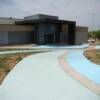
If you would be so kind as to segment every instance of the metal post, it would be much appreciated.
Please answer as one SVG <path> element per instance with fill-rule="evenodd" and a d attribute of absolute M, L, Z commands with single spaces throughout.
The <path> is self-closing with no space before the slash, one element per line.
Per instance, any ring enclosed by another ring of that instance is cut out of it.
<path fill-rule="evenodd" d="M 94 30 L 94 20 L 95 14 L 93 12 L 91 15 L 92 27 L 92 34 Z"/>
<path fill-rule="evenodd" d="M 55 43 L 55 32 L 54 34 L 54 45 Z"/>

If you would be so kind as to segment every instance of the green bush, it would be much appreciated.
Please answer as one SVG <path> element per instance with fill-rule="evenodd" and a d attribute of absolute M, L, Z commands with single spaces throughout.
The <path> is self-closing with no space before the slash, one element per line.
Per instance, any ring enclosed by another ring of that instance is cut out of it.
<path fill-rule="evenodd" d="M 18 62 L 22 60 L 23 58 L 22 57 L 18 57 L 17 60 Z"/>
<path fill-rule="evenodd" d="M 98 31 L 89 32 L 88 35 L 91 39 L 92 38 L 100 40 L 100 30 L 96 30 Z"/>

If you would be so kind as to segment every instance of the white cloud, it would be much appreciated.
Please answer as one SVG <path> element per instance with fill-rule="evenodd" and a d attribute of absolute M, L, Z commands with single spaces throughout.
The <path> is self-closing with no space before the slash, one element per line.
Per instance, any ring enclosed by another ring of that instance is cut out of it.
<path fill-rule="evenodd" d="M 78 25 L 89 26 L 91 27 L 91 14 L 93 13 L 97 14 L 96 15 L 94 19 L 96 20 L 94 21 L 96 25 L 94 26 L 96 27 L 100 25 L 98 25 L 100 22 L 100 15 L 99 11 L 100 7 L 99 8 L 100 2 L 100 0 L 13 0 L 13 4 L 11 6 L 7 5 L 2 7 L 1 9 L 0 7 L 0 11 L 2 11 L 2 13 L 0 15 L 2 14 L 2 15 L 6 16 L 9 15 L 13 15 L 17 17 L 27 16 L 30 15 L 38 13 L 48 14 L 52 15 L 56 15 L 60 17 L 61 19 L 72 20 L 76 20 Z"/>

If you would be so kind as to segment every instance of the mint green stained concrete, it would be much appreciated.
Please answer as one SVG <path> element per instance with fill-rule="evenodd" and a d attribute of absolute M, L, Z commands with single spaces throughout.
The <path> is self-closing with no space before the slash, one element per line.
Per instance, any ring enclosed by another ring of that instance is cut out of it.
<path fill-rule="evenodd" d="M 70 65 L 70 66 L 78 72 L 82 74 L 83 75 L 97 84 L 100 85 L 100 65 L 95 64 L 89 61 L 84 55 L 84 51 L 80 50 L 82 51 L 78 51 L 70 52 L 70 53 L 66 55 L 66 60 Z"/>
<path fill-rule="evenodd" d="M 0 88 L 0 100 L 100 100 L 100 96 L 96 95 L 96 94 L 85 87 L 77 81 L 72 78 L 66 73 L 63 70 L 59 64 L 59 57 L 65 52 L 63 51 L 52 51 L 54 52 L 43 53 L 30 56 L 24 59 L 18 64 L 16 66 L 10 73 L 7 77 L 3 83 Z"/>
<path fill-rule="evenodd" d="M 81 49 L 89 47 L 89 44 L 83 44 L 81 45 L 74 45 L 70 46 L 66 45 L 62 46 L 63 45 L 42 45 L 34 47 L 34 48 L 43 49 L 43 48 L 46 49 Z"/>
<path fill-rule="evenodd" d="M 95 47 L 97 48 L 95 49 L 100 49 L 100 45 L 99 45 Z"/>

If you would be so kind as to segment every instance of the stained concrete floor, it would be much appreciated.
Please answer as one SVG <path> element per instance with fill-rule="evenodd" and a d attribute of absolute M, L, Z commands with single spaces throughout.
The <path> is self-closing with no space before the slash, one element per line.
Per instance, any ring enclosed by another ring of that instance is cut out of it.
<path fill-rule="evenodd" d="M 77 81 L 75 80 L 66 73 L 64 71 L 60 65 L 59 62 L 59 57 L 67 50 L 59 50 L 61 51 L 56 51 L 32 55 L 24 59 L 16 65 L 16 66 L 10 73 L 6 78 L 3 83 L 0 87 L 0 99 L 3 100 L 100 100 L 100 96 L 96 95 L 95 93 L 91 91 L 87 88 Z"/>

